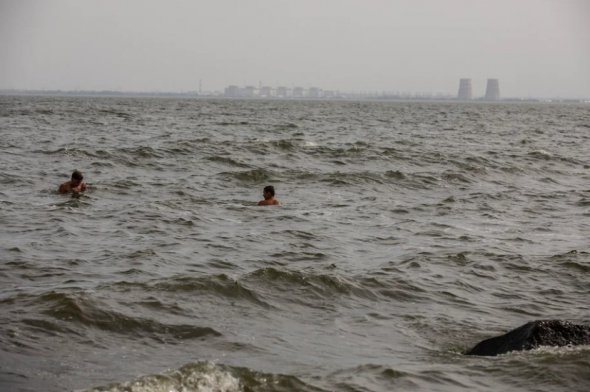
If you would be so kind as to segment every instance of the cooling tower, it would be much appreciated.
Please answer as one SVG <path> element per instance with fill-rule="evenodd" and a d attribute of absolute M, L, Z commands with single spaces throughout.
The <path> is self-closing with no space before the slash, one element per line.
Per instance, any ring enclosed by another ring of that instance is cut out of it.
<path fill-rule="evenodd" d="M 494 101 L 496 101 L 500 99 L 499 81 L 498 79 L 487 79 L 487 84 L 485 96 L 485 100 Z"/>
<path fill-rule="evenodd" d="M 471 100 L 472 98 L 472 88 L 471 79 L 467 79 L 463 78 L 465 79 L 460 79 L 460 83 L 458 93 L 458 99 L 461 100 Z"/>

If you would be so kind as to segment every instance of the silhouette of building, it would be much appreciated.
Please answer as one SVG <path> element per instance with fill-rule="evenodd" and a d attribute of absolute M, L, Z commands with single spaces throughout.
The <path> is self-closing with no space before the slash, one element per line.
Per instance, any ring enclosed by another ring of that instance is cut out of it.
<path fill-rule="evenodd" d="M 246 97 L 251 98 L 257 95 L 257 88 L 254 86 L 246 86 L 243 90 L 243 96 Z"/>
<path fill-rule="evenodd" d="M 308 97 L 313 98 L 320 98 L 322 95 L 322 90 L 319 88 L 315 87 L 311 87 L 308 91 Z"/>
<path fill-rule="evenodd" d="M 328 98 L 333 98 L 337 96 L 336 92 L 332 90 L 327 90 L 323 91 L 323 97 Z"/>
<path fill-rule="evenodd" d="M 237 86 L 235 85 L 231 85 L 225 88 L 225 93 L 224 93 L 226 97 L 239 97 L 240 95 L 240 88 Z"/>
<path fill-rule="evenodd" d="M 500 99 L 499 79 L 487 79 L 487 84 L 485 96 L 485 100 L 492 101 L 496 101 Z"/>
<path fill-rule="evenodd" d="M 273 91 L 271 87 L 267 86 L 264 86 L 260 88 L 259 92 L 259 96 L 261 97 L 268 98 L 273 96 Z"/>
<path fill-rule="evenodd" d="M 279 86 L 277 89 L 277 96 L 283 98 L 287 97 L 288 95 L 288 88 L 283 86 Z"/>
<path fill-rule="evenodd" d="M 304 89 L 301 87 L 296 87 L 294 88 L 293 89 L 293 97 L 300 98 L 304 97 Z"/>
<path fill-rule="evenodd" d="M 472 98 L 472 86 L 471 79 L 465 78 L 461 79 L 460 78 L 460 82 L 457 99 L 461 100 L 471 100 Z"/>

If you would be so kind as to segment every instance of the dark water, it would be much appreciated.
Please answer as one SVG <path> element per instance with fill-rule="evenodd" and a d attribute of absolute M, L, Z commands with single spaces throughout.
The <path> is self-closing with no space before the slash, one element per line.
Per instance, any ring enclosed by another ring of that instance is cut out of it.
<path fill-rule="evenodd" d="M 590 347 L 548 348 L 490 358 L 462 356 L 462 352 L 480 340 L 504 332 L 532 320 L 555 318 L 590 323 L 590 109 L 588 105 L 362 102 L 227 101 L 159 99 L 0 97 L 0 391 L 98 390 L 105 391 L 590 391 Z M 84 173 L 90 189 L 77 199 L 55 191 L 76 167 Z M 264 185 L 274 184 L 283 207 L 256 207 Z"/>

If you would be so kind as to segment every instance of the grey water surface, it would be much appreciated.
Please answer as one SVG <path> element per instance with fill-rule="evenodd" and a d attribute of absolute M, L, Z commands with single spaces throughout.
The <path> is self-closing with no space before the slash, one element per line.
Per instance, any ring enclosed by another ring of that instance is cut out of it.
<path fill-rule="evenodd" d="M 212 100 L 157 98 L 14 97 L 0 96 L 0 390 L 5 391 L 476 391 L 588 391 L 590 387 L 590 347 L 545 348 L 491 358 L 465 356 L 461 353 L 481 340 L 510 330 L 532 320 L 553 318 L 590 323 L 590 108 L 589 104 Z M 78 198 L 55 192 L 76 168 L 83 172 L 90 189 Z M 265 185 L 275 185 L 282 207 L 256 207 Z"/>

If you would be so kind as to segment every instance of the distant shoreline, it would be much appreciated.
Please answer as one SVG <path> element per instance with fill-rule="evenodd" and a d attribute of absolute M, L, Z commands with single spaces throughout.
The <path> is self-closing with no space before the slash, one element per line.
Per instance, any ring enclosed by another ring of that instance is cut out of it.
<path fill-rule="evenodd" d="M 565 98 L 505 98 L 495 101 L 488 101 L 482 98 L 469 100 L 461 100 L 454 97 L 442 96 L 383 95 L 375 94 L 352 94 L 342 97 L 321 97 L 317 98 L 311 97 L 229 97 L 220 92 L 201 94 L 197 92 L 137 92 L 102 90 L 101 91 L 85 90 L 76 91 L 68 90 L 16 90 L 4 89 L 0 91 L 0 96 L 43 96 L 66 97 L 110 97 L 165 98 L 215 99 L 234 100 L 274 100 L 287 101 L 291 100 L 298 101 L 351 101 L 355 100 L 370 101 L 409 101 L 432 102 L 436 101 L 451 102 L 473 103 L 477 102 L 502 103 L 518 102 L 545 103 L 573 103 L 590 104 L 590 98 L 585 99 Z"/>

